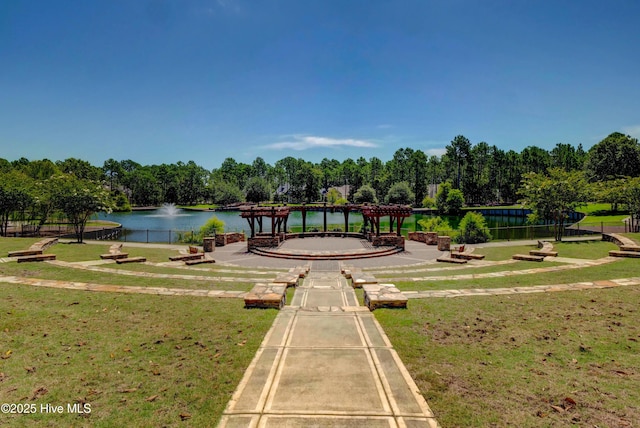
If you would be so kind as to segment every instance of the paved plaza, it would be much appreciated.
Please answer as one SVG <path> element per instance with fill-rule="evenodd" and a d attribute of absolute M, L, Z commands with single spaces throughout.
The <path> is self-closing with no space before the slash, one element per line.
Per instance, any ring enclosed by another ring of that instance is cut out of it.
<path fill-rule="evenodd" d="M 280 312 L 227 408 L 219 427 L 336 427 L 438 427 L 433 414 L 378 323 L 368 309 L 359 305 L 354 290 L 337 271 L 311 271 L 302 285 L 297 288 L 290 306 Z"/>

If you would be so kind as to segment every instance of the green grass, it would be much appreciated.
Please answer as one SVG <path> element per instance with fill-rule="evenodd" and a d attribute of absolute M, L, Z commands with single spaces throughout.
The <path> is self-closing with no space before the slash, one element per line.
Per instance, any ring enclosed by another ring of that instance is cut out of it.
<path fill-rule="evenodd" d="M 604 265 L 584 267 L 553 272 L 524 274 L 501 277 L 481 278 L 470 278 L 462 280 L 448 280 L 444 278 L 436 280 L 411 282 L 395 281 L 394 284 L 401 290 L 411 291 L 457 289 L 480 288 L 501 288 L 524 287 L 543 285 L 549 285 L 601 280 L 634 277 L 640 276 L 640 261 L 636 259 L 621 259 Z M 535 262 L 517 262 L 524 268 L 534 269 L 545 265 Z M 517 266 L 510 270 L 520 270 Z"/>
<path fill-rule="evenodd" d="M 14 427 L 49 426 L 214 426 L 277 313 L 271 310 L 257 311 L 244 310 L 242 300 L 91 293 L 3 284 L 0 288 L 0 389 L 3 402 L 66 405 L 66 403 L 87 403 L 91 405 L 91 413 L 84 417 L 68 414 L 2 415 L 2 422 Z"/>
<path fill-rule="evenodd" d="M 410 300 L 408 310 L 376 310 L 374 314 L 382 326 L 443 427 L 516 426 L 520 427 L 593 426 L 609 427 L 630 426 L 640 419 L 640 345 L 640 314 L 637 303 L 640 299 L 640 287 L 621 287 L 616 289 L 525 295 L 447 299 Z"/>
<path fill-rule="evenodd" d="M 107 273 L 95 271 L 63 267 L 45 263 L 19 263 L 12 262 L 0 264 L 0 275 L 14 276 L 63 281 L 80 282 L 125 286 L 154 287 L 218 290 L 248 291 L 253 287 L 253 283 L 243 282 L 241 278 L 236 281 L 210 282 L 199 280 L 155 278 L 151 277 L 122 275 L 114 273 Z"/>

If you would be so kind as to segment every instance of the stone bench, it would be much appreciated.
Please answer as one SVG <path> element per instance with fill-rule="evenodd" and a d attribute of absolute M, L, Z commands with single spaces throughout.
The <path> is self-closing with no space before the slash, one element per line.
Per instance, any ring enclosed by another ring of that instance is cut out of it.
<path fill-rule="evenodd" d="M 558 255 L 558 251 L 554 251 L 554 247 L 551 242 L 543 241 L 538 241 L 538 249 L 529 251 L 529 255 L 540 256 L 546 256 L 555 257 Z"/>
<path fill-rule="evenodd" d="M 26 250 L 22 250 L 12 251 L 8 252 L 8 257 L 16 257 L 31 256 L 40 255 L 49 247 L 58 243 L 58 238 L 47 238 L 37 242 L 33 244 Z"/>
<path fill-rule="evenodd" d="M 640 251 L 636 251 L 634 250 L 630 251 L 616 250 L 610 250 L 609 252 L 609 256 L 614 257 L 638 258 L 640 258 Z"/>
<path fill-rule="evenodd" d="M 405 295 L 392 284 L 363 284 L 364 296 L 364 304 L 372 311 L 378 308 L 406 308 L 408 299 Z"/>
<path fill-rule="evenodd" d="M 640 246 L 636 244 L 633 240 L 622 235 L 617 234 L 613 233 L 606 233 L 602 235 L 602 239 L 605 241 L 611 242 L 617 245 L 621 249 L 617 250 L 613 250 L 609 251 L 609 256 L 614 257 L 625 257 L 636 258 L 640 257 L 640 256 L 635 253 L 640 253 Z"/>
<path fill-rule="evenodd" d="M 268 308 L 281 309 L 286 303 L 286 292 L 287 286 L 282 284 L 276 284 L 270 283 L 271 284 L 256 283 L 250 292 L 244 296 L 245 308 Z"/>
<path fill-rule="evenodd" d="M 452 253 L 451 257 L 440 257 L 435 260 L 438 262 L 448 263 L 459 264 L 463 264 L 467 263 L 468 259 L 463 258 L 459 258 L 455 257 Z M 460 254 L 464 254 L 462 253 L 457 253 Z"/>
<path fill-rule="evenodd" d="M 36 262 L 48 260 L 55 260 L 57 255 L 53 254 L 35 254 L 33 255 L 29 255 L 18 257 L 17 260 L 18 263 L 27 262 Z"/>
<path fill-rule="evenodd" d="M 39 249 L 29 249 L 27 250 L 22 250 L 12 251 L 8 252 L 8 257 L 18 257 L 27 256 L 38 255 L 43 253 L 43 250 Z"/>
<path fill-rule="evenodd" d="M 363 288 L 364 285 L 371 284 L 378 284 L 378 280 L 371 274 L 359 272 L 353 272 L 351 275 L 352 284 L 353 288 Z"/>
<path fill-rule="evenodd" d="M 102 259 L 110 259 L 112 260 L 126 258 L 128 257 L 128 253 L 125 253 L 121 252 L 123 245 L 122 243 L 118 243 L 110 246 L 108 254 L 101 254 L 100 257 Z"/>
<path fill-rule="evenodd" d="M 188 254 L 182 254 L 174 256 L 170 256 L 168 260 L 175 261 L 179 261 L 196 260 L 204 258 L 204 253 L 192 253 Z"/>
<path fill-rule="evenodd" d="M 45 250 L 54 245 L 58 243 L 58 238 L 46 238 L 44 239 L 39 241 L 30 246 L 30 249 L 41 250 Z"/>
<path fill-rule="evenodd" d="M 451 258 L 457 259 L 470 260 L 482 260 L 486 257 L 484 256 L 486 255 L 474 254 L 470 252 L 462 252 L 460 253 L 454 252 L 451 253 Z"/>
<path fill-rule="evenodd" d="M 128 258 L 129 254 L 127 253 L 110 253 L 108 254 L 101 254 L 100 257 L 101 259 L 114 260 L 119 259 Z"/>
<path fill-rule="evenodd" d="M 512 259 L 516 260 L 527 261 L 531 261 L 540 262 L 544 261 L 544 256 L 540 256 L 528 254 L 516 254 L 512 256 Z"/>
<path fill-rule="evenodd" d="M 280 285 L 284 284 L 286 288 L 289 287 L 296 287 L 300 278 L 299 274 L 291 273 L 285 273 L 277 276 L 272 282 Z"/>
<path fill-rule="evenodd" d="M 202 264 L 211 264 L 215 263 L 215 259 L 205 258 L 199 258 L 201 259 L 185 260 L 185 265 L 190 266 Z"/>
<path fill-rule="evenodd" d="M 139 256 L 137 257 L 130 257 L 118 259 L 116 259 L 116 263 L 119 264 L 135 263 L 139 263 L 146 262 L 146 258 L 144 257 Z"/>
<path fill-rule="evenodd" d="M 300 266 L 289 269 L 288 273 L 298 275 L 299 278 L 305 278 L 309 271 L 308 267 L 303 266 Z"/>

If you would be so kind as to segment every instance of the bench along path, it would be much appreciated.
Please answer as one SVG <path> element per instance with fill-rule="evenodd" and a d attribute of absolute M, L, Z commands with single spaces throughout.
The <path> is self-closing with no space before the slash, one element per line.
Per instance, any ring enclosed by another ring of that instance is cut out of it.
<path fill-rule="evenodd" d="M 359 305 L 354 290 L 337 270 L 319 271 L 313 269 L 296 290 L 290 306 L 284 307 L 278 315 L 226 409 L 219 427 L 299 427 L 318 426 L 381 427 L 439 427 L 432 413 L 380 326 L 367 308 Z"/>

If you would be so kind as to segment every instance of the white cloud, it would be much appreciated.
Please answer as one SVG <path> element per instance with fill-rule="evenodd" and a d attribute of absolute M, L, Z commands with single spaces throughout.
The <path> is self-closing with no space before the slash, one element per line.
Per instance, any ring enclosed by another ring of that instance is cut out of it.
<path fill-rule="evenodd" d="M 339 147 L 343 146 L 352 147 L 359 147 L 370 148 L 377 147 L 377 145 L 368 141 L 352 139 L 337 139 L 324 137 L 293 135 L 291 141 L 286 141 L 269 144 L 265 147 L 272 149 L 290 149 L 299 151 L 316 148 Z"/>
<path fill-rule="evenodd" d="M 622 127 L 622 132 L 627 135 L 629 135 L 635 138 L 640 138 L 640 125 L 636 125 L 632 126 Z"/>
<path fill-rule="evenodd" d="M 436 156 L 440 157 L 446 153 L 446 148 L 434 148 L 425 150 L 424 151 L 427 156 Z"/>

